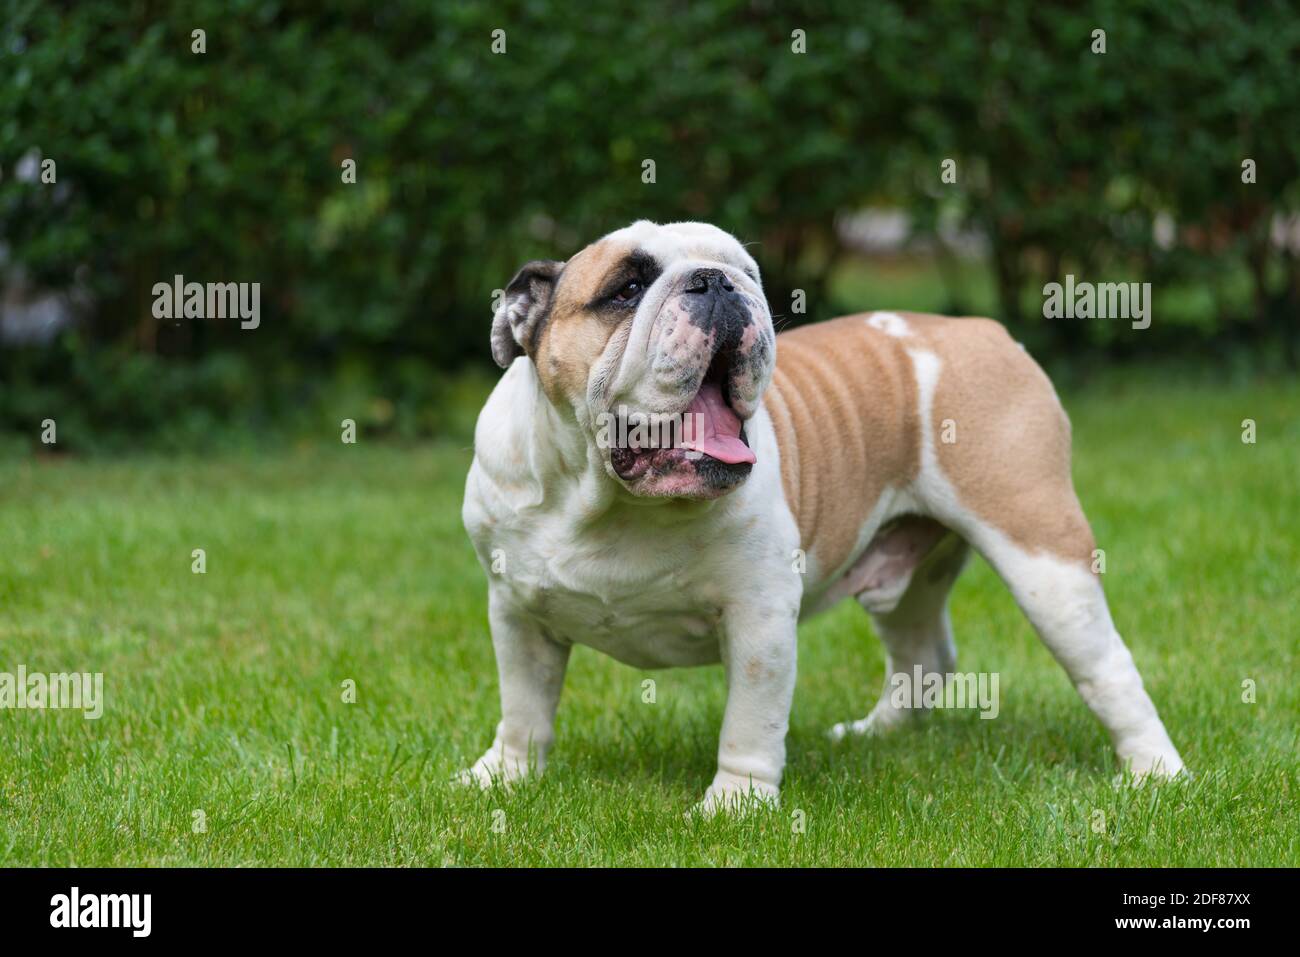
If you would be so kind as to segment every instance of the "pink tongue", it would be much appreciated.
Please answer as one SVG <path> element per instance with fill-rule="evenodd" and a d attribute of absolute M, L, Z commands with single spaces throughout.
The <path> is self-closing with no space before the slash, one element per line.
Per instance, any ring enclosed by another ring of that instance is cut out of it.
<path fill-rule="evenodd" d="M 726 464 L 755 463 L 756 458 L 752 450 L 740 439 L 741 421 L 723 399 L 719 385 L 705 382 L 688 408 L 680 447 L 704 453 Z"/>

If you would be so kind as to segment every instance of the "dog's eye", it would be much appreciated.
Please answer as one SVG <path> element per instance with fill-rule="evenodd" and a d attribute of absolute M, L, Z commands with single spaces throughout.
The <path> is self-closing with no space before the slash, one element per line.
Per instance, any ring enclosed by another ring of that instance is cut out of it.
<path fill-rule="evenodd" d="M 629 303 L 638 297 L 643 289 L 642 283 L 637 280 L 631 280 L 613 295 L 612 299 L 615 303 L 624 304 Z"/>

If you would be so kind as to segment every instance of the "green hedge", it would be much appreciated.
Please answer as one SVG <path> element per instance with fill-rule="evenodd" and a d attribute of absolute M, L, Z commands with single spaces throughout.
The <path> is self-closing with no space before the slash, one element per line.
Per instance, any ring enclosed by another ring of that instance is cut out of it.
<path fill-rule="evenodd" d="M 787 312 L 790 289 L 808 290 L 808 320 L 877 304 L 837 302 L 825 280 L 845 260 L 833 227 L 837 215 L 874 203 L 906 208 L 927 234 L 941 221 L 977 226 L 989 235 L 1001 318 L 1047 355 L 1092 347 L 1143 352 L 1178 339 L 1284 341 L 1300 305 L 1300 265 L 1266 241 L 1273 212 L 1300 209 L 1300 24 L 1288 2 L 1033 2 L 748 2 L 431 4 L 423 0 L 325 5 L 311 2 L 71 3 L 13 0 L 0 37 L 0 232 L 13 270 L 54 289 L 80 284 L 94 301 L 83 325 L 51 348 L 0 348 L 0 427 L 28 431 L 47 408 L 84 418 L 80 435 L 121 433 L 134 441 L 185 414 L 199 438 L 215 425 L 292 415 L 340 380 L 397 404 L 402 431 L 437 431 L 436 417 L 407 412 L 438 403 L 447 369 L 485 362 L 491 293 L 531 256 L 563 256 L 598 234 L 638 218 L 710 220 L 755 243 L 776 312 Z M 1205 290 L 1211 305 L 1196 326 L 1176 314 L 1144 340 L 1102 323 L 1046 323 L 1036 315 L 1042 283 L 1069 273 Z M 262 328 L 154 320 L 151 286 L 178 273 L 200 281 L 261 281 Z M 13 167 L 32 148 L 57 161 L 58 187 L 18 181 Z M 1152 223 L 1161 211 L 1176 217 L 1180 240 L 1168 250 L 1152 244 Z M 940 184 L 940 162 L 957 160 L 958 183 Z M 340 182 L 343 159 L 357 160 L 357 184 Z M 1241 183 L 1242 159 L 1256 161 L 1258 183 Z M 191 53 L 193 29 L 206 30 L 206 53 Z M 1106 30 L 1106 54 L 1090 52 L 1095 28 Z M 791 52 L 793 30 L 805 30 L 807 53 Z M 642 183 L 642 160 L 656 161 L 656 183 Z M 495 29 L 506 30 L 506 53 L 491 52 Z"/>

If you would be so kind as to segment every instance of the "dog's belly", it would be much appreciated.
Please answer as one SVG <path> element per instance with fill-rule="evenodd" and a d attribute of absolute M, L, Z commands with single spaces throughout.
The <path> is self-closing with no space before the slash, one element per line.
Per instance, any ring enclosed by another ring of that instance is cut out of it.
<path fill-rule="evenodd" d="M 591 594 L 551 589 L 536 614 L 551 637 L 566 643 L 586 645 L 629 665 L 641 668 L 689 667 L 720 662 L 718 638 L 720 611 L 703 605 L 692 609 L 683 608 L 681 596 L 627 596 L 624 600 L 607 601 Z"/>

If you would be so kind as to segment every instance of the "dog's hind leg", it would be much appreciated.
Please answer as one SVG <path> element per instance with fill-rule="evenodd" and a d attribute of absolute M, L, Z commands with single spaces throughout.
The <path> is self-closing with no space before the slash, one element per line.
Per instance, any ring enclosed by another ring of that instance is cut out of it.
<path fill-rule="evenodd" d="M 912 684 L 917 666 L 923 675 L 952 673 L 957 656 L 947 609 L 947 597 L 964 564 L 969 550 L 964 541 L 933 520 L 909 516 L 881 534 L 849 573 L 858 587 L 854 597 L 870 614 L 888 653 L 883 692 L 871 712 L 862 719 L 837 724 L 828 732 L 835 741 L 848 735 L 883 734 L 900 726 L 919 711 L 909 708 L 892 693 L 901 674 Z"/>
<path fill-rule="evenodd" d="M 917 498 L 975 548 L 997 571 L 1053 656 L 1060 662 L 1088 707 L 1108 732 L 1121 762 L 1136 774 L 1176 775 L 1184 766 L 1147 693 L 1131 655 L 1111 619 L 1100 577 L 1091 567 L 1096 558 L 1094 537 L 1074 490 L 1071 475 L 1071 431 L 1069 421 L 1046 376 L 996 323 L 963 320 L 930 344 L 938 351 L 917 351 L 912 355 L 918 383 L 922 443 Z"/>
<path fill-rule="evenodd" d="M 1133 658 L 1113 622 L 1099 577 L 1083 562 L 1064 559 L 1044 551 L 1031 551 L 1015 544 L 994 528 L 971 532 L 974 544 L 999 574 L 1053 656 L 1063 666 L 1083 700 L 1109 734 L 1121 764 L 1138 776 L 1172 777 L 1182 771 L 1184 765 L 1144 687 Z"/>

